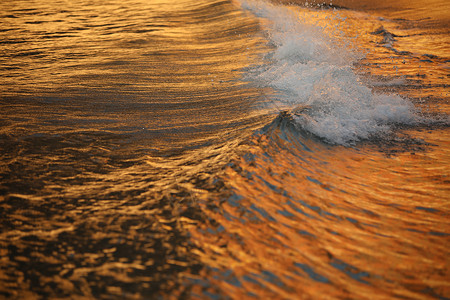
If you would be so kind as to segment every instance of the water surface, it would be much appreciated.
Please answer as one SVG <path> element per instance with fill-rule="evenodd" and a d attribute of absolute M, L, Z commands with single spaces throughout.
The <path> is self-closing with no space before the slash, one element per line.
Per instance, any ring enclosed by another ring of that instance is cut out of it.
<path fill-rule="evenodd" d="M 240 299 L 247 298 L 302 299 L 343 298 L 374 299 L 444 299 L 450 297 L 448 248 L 450 239 L 449 204 L 449 42 L 447 2 L 376 2 L 333 1 L 332 5 L 300 2 L 289 5 L 255 1 L 109 1 L 105 3 L 86 1 L 48 3 L 38 0 L 0 3 L 0 213 L 0 296 L 7 298 L 57 298 L 134 299 L 165 298 Z"/>

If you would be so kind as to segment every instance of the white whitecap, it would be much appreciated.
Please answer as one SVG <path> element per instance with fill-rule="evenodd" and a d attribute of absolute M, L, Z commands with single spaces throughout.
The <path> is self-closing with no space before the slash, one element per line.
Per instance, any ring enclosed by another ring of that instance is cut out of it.
<path fill-rule="evenodd" d="M 250 79 L 263 85 L 272 87 L 279 92 L 279 97 L 274 103 L 294 111 L 293 118 L 302 128 L 332 143 L 346 145 L 389 130 L 392 124 L 414 124 L 418 118 L 413 104 L 408 100 L 395 95 L 376 94 L 367 86 L 363 83 L 353 69 L 354 63 L 361 58 L 360 54 L 342 46 L 322 28 L 303 22 L 295 12 L 283 6 L 278 6 L 262 1 L 248 1 L 242 0 L 242 7 L 250 11 L 258 17 L 266 20 L 263 26 L 273 50 L 269 57 L 270 63 L 249 74 Z M 303 109 L 297 111 L 298 106 Z"/>

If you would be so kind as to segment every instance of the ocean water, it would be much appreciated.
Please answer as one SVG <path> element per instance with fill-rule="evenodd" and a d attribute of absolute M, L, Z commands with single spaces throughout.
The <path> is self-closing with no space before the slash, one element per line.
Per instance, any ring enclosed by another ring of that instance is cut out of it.
<path fill-rule="evenodd" d="M 0 299 L 448 299 L 450 296 L 450 166 L 449 95 L 450 59 L 450 7 L 448 1 L 366 1 L 338 0 L 327 3 L 307 1 L 217 0 L 152 0 L 68 1 L 16 0 L 0 2 Z"/>

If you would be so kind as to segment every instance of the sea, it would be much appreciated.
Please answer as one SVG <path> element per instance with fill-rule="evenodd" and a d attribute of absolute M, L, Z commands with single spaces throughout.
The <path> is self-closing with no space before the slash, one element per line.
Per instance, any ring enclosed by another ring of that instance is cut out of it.
<path fill-rule="evenodd" d="M 4 0 L 0 2 L 0 299 L 450 299 L 450 2 L 446 0 L 360 0 L 306 1 L 222 0 Z"/>

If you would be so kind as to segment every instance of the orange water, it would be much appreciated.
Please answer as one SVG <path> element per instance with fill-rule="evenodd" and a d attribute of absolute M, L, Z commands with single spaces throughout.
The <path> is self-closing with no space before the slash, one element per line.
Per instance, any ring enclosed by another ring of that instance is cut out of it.
<path fill-rule="evenodd" d="M 387 133 L 346 146 L 333 145 L 299 127 L 289 112 L 273 112 L 270 106 L 282 92 L 247 79 L 256 66 L 270 63 L 265 55 L 274 49 L 265 31 L 269 21 L 256 17 L 235 1 L 171 1 L 49 2 L 37 0 L 0 3 L 0 298 L 149 299 L 157 298 L 264 299 L 430 299 L 450 297 L 449 270 L 450 212 L 448 103 L 449 37 L 441 1 L 434 4 L 395 4 L 395 10 L 382 4 L 332 2 L 347 9 L 288 6 L 301 22 L 327 28 L 334 41 L 362 54 L 354 67 L 361 80 L 375 92 L 398 94 L 412 102 L 428 122 L 407 126 L 394 126 Z M 395 34 L 395 41 L 386 46 L 386 33 Z"/>

